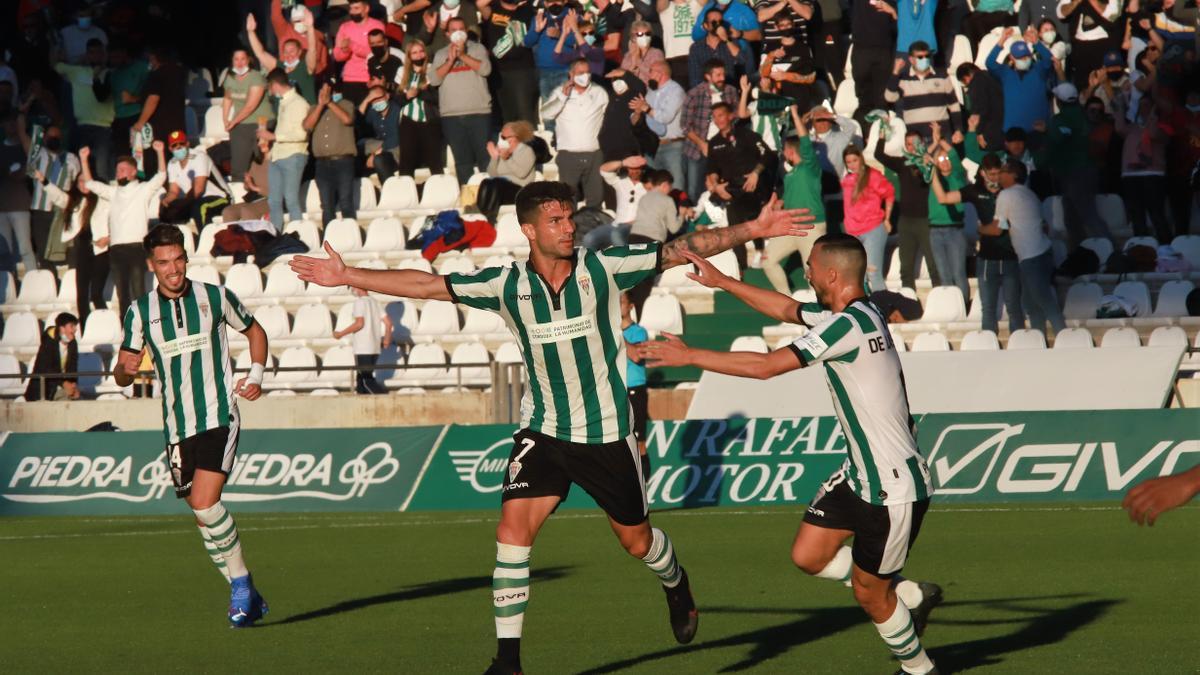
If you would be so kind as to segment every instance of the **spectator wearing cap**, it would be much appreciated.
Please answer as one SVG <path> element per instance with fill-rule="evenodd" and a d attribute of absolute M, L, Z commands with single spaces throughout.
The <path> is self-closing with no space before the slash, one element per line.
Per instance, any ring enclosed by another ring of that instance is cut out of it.
<path fill-rule="evenodd" d="M 1004 115 L 1005 102 L 1003 90 L 999 82 L 989 73 L 980 69 L 972 63 L 959 64 L 955 76 L 964 87 L 964 101 L 967 117 L 967 131 L 963 138 L 967 156 L 978 162 L 972 155 L 971 148 L 973 143 L 979 148 L 995 149 L 1003 145 Z"/>
<path fill-rule="evenodd" d="M 1110 234 L 1096 207 L 1095 198 L 1099 184 L 1099 174 L 1090 153 L 1089 125 L 1074 85 L 1067 81 L 1054 86 L 1053 93 L 1058 102 L 1058 111 L 1047 126 L 1044 138 L 1047 167 L 1062 197 L 1064 221 L 1071 243 L 1076 245 L 1089 236 L 1108 238 Z"/>
<path fill-rule="evenodd" d="M 1019 37 L 1011 42 L 1008 59 L 1002 63 L 1000 58 L 1005 46 L 1013 36 L 1015 31 L 1011 26 L 1002 31 L 1001 37 L 987 58 L 987 69 L 1000 82 L 1003 91 L 1004 109 L 1004 129 L 1019 127 L 1028 132 L 1033 130 L 1036 123 L 1046 124 L 1050 117 L 1050 109 L 1047 92 L 1054 79 L 1053 55 L 1038 39 L 1031 50 L 1029 43 Z"/>
<path fill-rule="evenodd" d="M 1023 184 L 1025 168 L 1022 163 L 1010 158 L 1001 167 L 999 181 L 1002 191 L 996 199 L 995 214 L 999 229 L 1009 232 L 1012 245 L 1019 261 L 1023 308 L 1030 321 L 1030 328 L 1045 332 L 1048 321 L 1056 334 L 1067 327 L 1054 290 L 1054 264 L 1052 243 L 1046 233 L 1047 229 L 1041 215 L 1041 202 L 1035 193 Z"/>
<path fill-rule="evenodd" d="M 169 134 L 167 146 L 171 156 L 168 162 L 166 187 L 167 193 L 162 200 L 159 213 L 160 221 L 171 224 L 186 224 L 190 219 L 199 228 L 204 228 L 229 202 L 226 196 L 210 178 L 213 166 L 208 156 L 203 150 L 189 148 L 188 138 L 183 130 L 177 130 Z"/>
<path fill-rule="evenodd" d="M 369 76 L 367 60 L 371 53 L 368 37 L 369 33 L 376 30 L 382 31 L 386 28 L 382 22 L 368 16 L 369 4 L 368 0 L 349 0 L 348 7 L 349 20 L 339 26 L 334 42 L 332 53 L 334 60 L 342 64 L 342 93 L 356 105 L 367 96 Z"/>
<path fill-rule="evenodd" d="M 248 14 L 246 20 L 247 33 L 252 50 L 263 72 L 269 72 L 277 67 L 283 68 L 293 85 L 304 99 L 311 105 L 315 104 L 317 96 L 315 75 L 318 71 L 319 55 L 325 54 L 323 43 L 316 42 L 318 33 L 312 25 L 313 20 L 310 12 L 304 7 L 298 5 L 294 8 L 302 13 L 302 20 L 295 25 L 305 27 L 302 40 L 292 37 L 282 39 L 278 59 L 264 48 L 255 31 L 256 25 L 253 14 Z"/>
<path fill-rule="evenodd" d="M 490 158 L 487 172 L 489 177 L 480 183 L 477 202 L 481 211 L 490 221 L 495 222 L 501 206 L 514 203 L 520 189 L 535 179 L 537 158 L 534 149 L 528 144 L 534 139 L 534 131 L 530 122 L 516 121 L 505 124 L 502 128 L 497 142 L 489 141 L 486 148 Z"/>
<path fill-rule="evenodd" d="M 1107 112 L 1114 115 L 1118 104 L 1116 100 L 1119 96 L 1131 100 L 1133 92 L 1130 77 L 1126 71 L 1125 62 L 1120 52 L 1112 49 L 1103 56 L 1102 67 L 1097 69 L 1088 75 L 1086 87 L 1082 90 L 1082 95 L 1085 100 L 1095 96 L 1104 102 Z"/>
<path fill-rule="evenodd" d="M 492 101 L 487 84 L 487 78 L 491 72 L 491 61 L 487 50 L 467 33 L 463 18 L 453 17 L 446 23 L 446 31 L 449 36 L 449 44 L 435 53 L 428 75 L 429 85 L 438 87 L 438 105 L 443 136 L 447 140 L 454 157 L 456 173 L 460 184 L 465 185 L 474 172 L 485 172 L 489 159 L 485 146 L 490 139 Z"/>
<path fill-rule="evenodd" d="M 259 129 L 266 128 L 275 118 L 275 113 L 267 97 L 267 82 L 262 72 L 253 67 L 250 55 L 246 50 L 238 49 L 233 52 L 230 69 L 223 84 L 222 117 L 225 129 L 229 136 L 231 178 L 235 181 L 241 181 L 249 163 L 250 156 L 256 144 L 256 135 Z"/>
<path fill-rule="evenodd" d="M 355 170 L 357 151 L 354 128 L 356 113 L 354 105 L 329 83 L 323 85 L 318 95 L 316 105 L 310 107 L 303 123 L 305 129 L 310 132 L 312 140 L 311 149 L 315 160 L 314 181 L 319 194 L 322 208 L 322 224 L 327 227 L 339 211 L 344 218 L 356 218 L 356 210 L 354 206 Z"/>
<path fill-rule="evenodd" d="M 291 220 L 300 220 L 303 216 L 303 204 L 300 198 L 300 187 L 303 173 L 308 157 L 308 133 L 304 125 L 310 106 L 297 92 L 282 69 L 276 68 L 267 77 L 269 92 L 279 100 L 277 122 L 274 132 L 260 128 L 258 132 L 259 139 L 273 141 L 270 158 L 269 173 L 270 192 L 268 197 L 271 221 L 278 232 L 283 229 L 285 205 Z"/>
<path fill-rule="evenodd" d="M 604 89 L 592 81 L 587 60 L 575 60 L 568 71 L 569 78 L 566 83 L 554 89 L 548 100 L 542 106 L 542 119 L 555 120 L 561 124 L 556 127 L 557 153 L 556 158 L 560 179 L 574 190 L 577 198 L 582 197 L 588 207 L 599 207 L 603 200 L 603 180 L 600 173 L 603 157 L 598 140 L 609 98 Z"/>
<path fill-rule="evenodd" d="M 65 374 L 78 372 L 78 345 L 76 338 L 79 327 L 79 320 L 72 314 L 63 311 L 56 317 L 54 326 L 49 327 L 42 333 L 39 347 L 31 375 L 56 375 L 60 377 L 31 377 L 25 393 L 25 400 L 30 402 L 43 400 L 52 401 L 79 399 L 81 394 L 75 377 L 64 377 Z"/>
<path fill-rule="evenodd" d="M 836 114 L 823 106 L 816 106 L 806 114 L 806 122 L 810 125 L 812 142 L 824 175 L 825 194 L 840 193 L 840 180 L 845 172 L 843 157 L 843 151 L 850 143 L 861 146 L 862 140 L 858 135 L 852 122 L 849 118 Z"/>
<path fill-rule="evenodd" d="M 915 41 L 908 47 L 908 59 L 897 58 L 893 68 L 893 75 L 886 88 L 884 95 L 888 102 L 900 108 L 906 127 L 919 133 L 928 140 L 932 135 L 932 124 L 940 123 L 944 132 L 950 132 L 952 143 L 961 142 L 965 127 L 961 118 L 961 109 L 951 82 L 944 70 L 933 66 L 930 47 L 925 41 Z"/>
<path fill-rule="evenodd" d="M 1102 65 L 1107 52 L 1120 46 L 1123 28 L 1119 22 L 1121 6 L 1117 0 L 1108 0 L 1106 5 L 1097 0 L 1059 0 L 1056 11 L 1056 17 L 1070 27 L 1069 41 L 1072 47 L 1073 82 L 1080 91 L 1087 86 L 1090 74 Z"/>

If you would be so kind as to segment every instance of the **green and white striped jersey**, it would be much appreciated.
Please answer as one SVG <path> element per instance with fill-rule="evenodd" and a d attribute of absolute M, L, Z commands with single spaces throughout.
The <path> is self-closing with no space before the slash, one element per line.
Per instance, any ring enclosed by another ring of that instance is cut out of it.
<path fill-rule="evenodd" d="M 557 294 L 528 262 L 481 269 L 472 273 L 446 275 L 447 288 L 455 302 L 500 314 L 518 340 L 531 383 L 522 401 L 522 426 L 557 439 L 581 443 L 605 443 L 625 439 L 631 432 L 631 411 L 625 381 L 626 350 L 621 328 L 620 293 L 657 274 L 660 266 L 660 244 L 641 244 L 598 251 L 576 249 L 572 272 Z"/>
<path fill-rule="evenodd" d="M 850 302 L 842 312 L 833 313 L 814 303 L 802 305 L 797 318 L 811 330 L 789 345 L 805 365 L 823 364 L 834 407 L 847 442 L 848 449 L 845 470 L 851 487 L 863 500 L 876 505 L 902 504 L 925 499 L 933 492 L 926 461 L 920 453 L 915 437 L 915 426 L 910 413 L 902 368 L 886 321 L 877 307 L 864 297 Z"/>
<path fill-rule="evenodd" d="M 129 308 L 124 319 L 124 339 L 120 349 L 137 353 L 148 345 L 162 388 L 162 401 L 167 443 L 173 444 L 207 430 L 229 425 L 231 417 L 237 414 L 234 390 L 235 379 L 230 357 L 225 324 L 240 332 L 249 328 L 255 320 L 232 292 L 221 286 L 189 280 L 187 290 L 177 299 L 166 298 L 157 289 L 136 300 Z"/>

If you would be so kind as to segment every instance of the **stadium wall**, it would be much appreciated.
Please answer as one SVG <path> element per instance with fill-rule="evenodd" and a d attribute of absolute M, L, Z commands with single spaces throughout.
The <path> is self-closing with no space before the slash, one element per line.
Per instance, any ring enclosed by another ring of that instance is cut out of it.
<path fill-rule="evenodd" d="M 347 429 L 251 429 L 244 432 L 224 499 L 243 511 L 379 511 L 488 509 L 497 506 L 504 482 L 520 482 L 520 474 L 511 477 L 507 460 L 515 425 L 454 425 Z M 1118 499 L 1136 482 L 1200 465 L 1200 410 L 1156 410 L 929 414 L 918 419 L 919 437 L 940 502 L 1088 501 Z M 805 504 L 845 456 L 846 442 L 834 417 L 654 421 L 647 442 L 652 471 L 646 495 L 652 508 Z M 0 433 L 0 515 L 178 513 L 183 509 L 172 497 L 171 478 L 162 456 L 162 432 L 136 431 L 116 433 Z M 594 508 L 594 502 L 576 488 L 563 508 Z"/>

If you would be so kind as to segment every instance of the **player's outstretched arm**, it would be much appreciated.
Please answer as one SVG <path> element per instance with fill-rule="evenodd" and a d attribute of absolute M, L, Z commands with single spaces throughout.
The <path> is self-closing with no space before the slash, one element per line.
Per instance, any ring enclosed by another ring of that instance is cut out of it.
<path fill-rule="evenodd" d="M 688 347 L 679 337 L 664 332 L 665 340 L 640 343 L 639 352 L 645 359 L 645 365 L 653 367 L 672 366 L 695 366 L 705 370 L 735 376 L 759 379 L 766 379 L 802 367 L 802 363 L 790 349 L 780 349 L 766 354 L 755 352 L 722 352 Z"/>
<path fill-rule="evenodd" d="M 680 251 L 681 255 L 695 266 L 697 272 L 689 272 L 686 276 L 707 287 L 720 289 L 729 292 L 747 305 L 766 316 L 782 322 L 795 323 L 797 319 L 800 303 L 790 296 L 768 289 L 761 288 L 731 277 L 718 270 L 712 263 L 690 251 Z"/>
<path fill-rule="evenodd" d="M 723 228 L 713 228 L 691 233 L 673 240 L 663 246 L 661 268 L 665 269 L 687 263 L 687 259 L 682 255 L 682 251 L 691 251 L 702 257 L 708 257 L 746 243 L 757 238 L 772 238 L 780 236 L 805 236 L 813 226 L 814 218 L 807 209 L 784 210 L 778 197 L 773 195 L 755 220 Z"/>
<path fill-rule="evenodd" d="M 1168 476 L 1146 480 L 1133 488 L 1125 497 L 1122 504 L 1129 514 L 1131 520 L 1139 525 L 1143 524 L 1153 526 L 1158 516 L 1167 511 L 1185 504 L 1200 492 L 1200 465 L 1189 470 Z"/>
<path fill-rule="evenodd" d="M 346 285 L 395 296 L 421 299 L 452 300 L 443 276 L 416 270 L 371 270 L 347 267 L 340 256 L 329 244 L 325 243 L 325 251 L 329 254 L 329 258 L 316 258 L 308 256 L 296 256 L 288 263 L 292 270 L 304 281 L 328 287 Z"/>

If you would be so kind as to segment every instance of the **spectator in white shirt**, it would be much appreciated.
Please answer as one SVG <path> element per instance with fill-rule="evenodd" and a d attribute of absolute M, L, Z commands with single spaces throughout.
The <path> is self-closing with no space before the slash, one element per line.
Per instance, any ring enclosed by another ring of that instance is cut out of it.
<path fill-rule="evenodd" d="M 650 90 L 643 98 L 635 99 L 633 104 L 644 113 L 647 126 L 659 137 L 659 144 L 653 159 L 654 168 L 666 170 L 672 174 L 674 183 L 683 186 L 685 177 L 683 143 L 685 136 L 682 124 L 682 110 L 686 92 L 680 84 L 671 78 L 670 65 L 666 62 L 656 62 L 650 69 L 650 76 L 647 85 Z"/>
<path fill-rule="evenodd" d="M 540 109 L 543 119 L 556 121 L 557 156 L 556 161 L 559 171 L 559 180 L 572 187 L 577 197 L 581 196 L 588 207 L 599 207 L 603 200 L 603 183 L 600 173 L 603 157 L 598 140 L 605 109 L 609 98 L 604 89 L 592 82 L 589 65 L 585 59 L 579 59 L 570 64 L 568 83 L 554 91 Z"/>
<path fill-rule="evenodd" d="M 83 65 L 86 59 L 88 42 L 93 39 L 98 40 L 106 47 L 108 43 L 107 35 L 103 30 L 93 24 L 92 10 L 83 7 L 76 14 L 75 24 L 64 27 L 60 33 L 64 60 L 70 64 Z"/>
<path fill-rule="evenodd" d="M 391 345 L 392 323 L 375 299 L 370 297 L 364 289 L 353 287 L 350 289 L 355 297 L 353 313 L 354 321 L 343 329 L 334 333 L 334 338 L 339 340 L 348 335 L 353 335 L 352 342 L 358 369 L 356 379 L 356 392 L 360 394 L 384 394 L 388 392 L 374 376 L 374 369 L 381 351 Z"/>
<path fill-rule="evenodd" d="M 93 180 L 88 163 L 91 148 L 85 147 L 80 150 L 81 170 L 87 189 L 109 203 L 109 219 L 110 265 L 119 299 L 119 315 L 123 317 L 133 299 L 145 295 L 145 251 L 141 242 L 148 232 L 151 216 L 157 213 L 158 205 L 155 196 L 166 180 L 164 149 L 164 142 L 155 140 L 152 146 L 156 154 L 158 172 L 146 182 L 139 182 L 136 162 L 129 156 L 118 158 L 115 169 L 117 186 Z"/>
<path fill-rule="evenodd" d="M 582 243 L 586 249 L 601 250 L 610 246 L 626 245 L 631 226 L 635 219 L 640 201 L 646 190 L 644 183 L 647 163 L 644 157 L 637 154 L 624 159 L 607 162 L 600 167 L 602 179 L 613 188 L 616 199 L 613 224 L 601 226 L 587 232 L 584 236 Z"/>
<path fill-rule="evenodd" d="M 199 148 L 189 149 L 187 136 L 183 131 L 177 130 L 168 135 L 168 148 L 172 155 L 167 168 L 167 193 L 162 201 L 159 216 L 161 222 L 173 224 L 185 224 L 191 219 L 199 229 L 205 227 L 229 202 L 225 195 L 210 178 L 212 163 L 207 154 Z"/>
<path fill-rule="evenodd" d="M 1040 201 L 1035 193 L 1023 184 L 1027 170 L 1021 161 L 1011 158 L 1002 165 L 999 178 L 1002 190 L 996 199 L 995 216 L 1001 229 L 1009 231 L 1011 243 L 1018 257 L 1022 291 L 1022 304 L 1030 320 L 1030 328 L 1044 331 L 1048 320 L 1056 333 L 1067 327 L 1053 287 L 1055 268 L 1051 241 L 1047 235 L 1042 216 Z"/>

